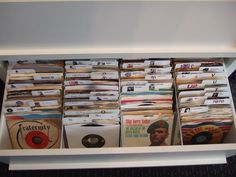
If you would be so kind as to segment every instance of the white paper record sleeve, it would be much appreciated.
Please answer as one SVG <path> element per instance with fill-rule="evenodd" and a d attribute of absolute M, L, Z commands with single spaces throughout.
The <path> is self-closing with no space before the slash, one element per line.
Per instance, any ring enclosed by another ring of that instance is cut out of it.
<path fill-rule="evenodd" d="M 67 139 L 69 149 L 70 148 L 92 148 L 111 147 L 118 147 L 119 145 L 119 139 L 120 125 L 100 125 L 94 124 L 96 125 L 90 124 L 74 124 L 72 125 L 66 125 L 65 128 L 65 132 Z"/>

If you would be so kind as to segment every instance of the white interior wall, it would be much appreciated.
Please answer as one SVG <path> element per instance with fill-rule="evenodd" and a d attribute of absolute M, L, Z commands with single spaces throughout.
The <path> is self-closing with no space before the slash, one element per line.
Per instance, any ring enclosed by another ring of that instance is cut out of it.
<path fill-rule="evenodd" d="M 236 19 L 236 2 L 161 2 L 159 1 L 151 2 L 82 2 L 54 2 L 14 3 L 0 3 L 0 55 L 3 50 L 55 49 L 60 48 L 66 49 L 103 48 L 202 48 L 224 48 L 236 50 Z"/>

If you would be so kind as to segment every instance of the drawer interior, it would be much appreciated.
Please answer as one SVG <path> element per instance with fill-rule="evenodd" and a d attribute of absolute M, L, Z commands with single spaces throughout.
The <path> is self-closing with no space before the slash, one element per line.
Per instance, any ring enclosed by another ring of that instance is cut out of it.
<path fill-rule="evenodd" d="M 11 143 L 10 139 L 6 122 L 6 119 L 4 114 L 2 111 L 1 116 L 0 133 L 0 149 L 4 150 L 7 149 L 12 149 Z M 231 103 L 233 108 L 234 114 L 234 123 L 230 131 L 227 136 L 224 140 L 224 143 L 236 143 L 236 119 L 235 112 L 234 108 L 233 101 Z M 177 133 L 179 133 L 181 136 L 181 131 L 179 128 L 180 121 L 178 118 L 176 121 L 175 128 L 173 136 Z M 184 146 L 182 140 L 180 144 L 174 142 L 173 145 L 180 146 Z M 65 148 L 64 144 L 64 140 L 62 137 L 62 142 L 61 140 L 62 145 L 61 148 Z M 4 106 L 4 101 L 6 98 L 6 89 L 5 92 L 3 100 L 3 104 Z M 230 95 L 232 101 L 232 95 Z M 61 136 L 63 137 L 63 135 Z M 122 148 L 121 146 L 120 148 Z"/>

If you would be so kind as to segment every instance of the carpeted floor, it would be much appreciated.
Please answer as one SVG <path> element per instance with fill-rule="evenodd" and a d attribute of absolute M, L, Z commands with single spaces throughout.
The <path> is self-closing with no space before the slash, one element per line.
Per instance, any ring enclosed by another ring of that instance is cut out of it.
<path fill-rule="evenodd" d="M 25 171 L 8 171 L 8 165 L 0 163 L 0 177 L 110 177 L 155 177 L 213 177 L 236 177 L 236 155 L 227 159 L 228 163 L 227 164 L 219 165 L 188 166 L 168 167 L 142 168 L 130 168 L 108 169 L 72 170 L 55 170 Z M 236 71 L 229 77 L 234 100 L 236 103 Z M 3 89 L 3 83 L 0 83 L 0 88 Z"/>

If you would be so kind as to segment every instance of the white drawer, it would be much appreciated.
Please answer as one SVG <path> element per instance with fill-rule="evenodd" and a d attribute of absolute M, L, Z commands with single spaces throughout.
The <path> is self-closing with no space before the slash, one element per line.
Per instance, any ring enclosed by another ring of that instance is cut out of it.
<path fill-rule="evenodd" d="M 235 39 L 236 35 L 235 31 L 236 23 L 234 18 L 236 14 L 236 3 L 227 1 L 217 2 L 200 2 L 196 0 L 179 2 L 179 0 L 166 2 L 157 0 L 152 2 L 145 1 L 141 2 L 130 1 L 110 2 L 85 2 L 81 1 L 75 2 L 27 3 L 35 0 L 19 0 L 23 3 L 0 3 L 0 22 L 1 26 L 0 35 L 0 61 L 27 59 L 62 59 L 97 58 L 144 58 L 155 57 L 164 58 L 172 57 L 176 58 L 201 57 L 236 57 Z M 9 138 L 4 116 L 2 114 L 0 122 L 0 161 L 9 164 L 10 169 L 18 170 L 29 169 L 56 169 L 89 168 L 136 167 L 167 166 L 226 163 L 226 158 L 236 154 L 236 123 L 232 128 L 226 139 L 224 144 L 204 145 L 185 145 L 158 147 L 130 147 L 95 149 L 59 149 L 37 150 L 11 150 Z M 226 64 L 228 75 L 236 69 L 236 59 L 226 59 Z M 5 78 L 4 69 L 0 65 L 0 77 Z M 15 0 L 3 0 L 6 2 L 10 2 Z"/>
<path fill-rule="evenodd" d="M 79 169 L 88 168 L 107 168 L 130 167 L 172 166 L 185 165 L 212 164 L 227 163 L 226 158 L 233 155 L 236 155 L 236 118 L 235 118 L 233 127 L 225 140 L 224 144 L 201 145 L 179 145 L 160 147 L 128 147 L 106 148 L 78 149 L 52 149 L 30 150 L 14 150 L 10 149 L 11 145 L 5 120 L 4 114 L 2 113 L 0 125 L 0 162 L 9 163 L 9 169 L 15 170 L 34 169 L 68 169 L 81 168 Z M 232 66 L 230 62 L 234 63 L 235 60 L 231 59 L 232 60 L 227 59 L 226 62 L 227 69 L 229 68 L 234 70 L 236 66 Z M 13 57 L 10 59 L 16 59 L 19 57 Z M 146 55 L 144 56 L 148 57 L 151 55 Z"/>

